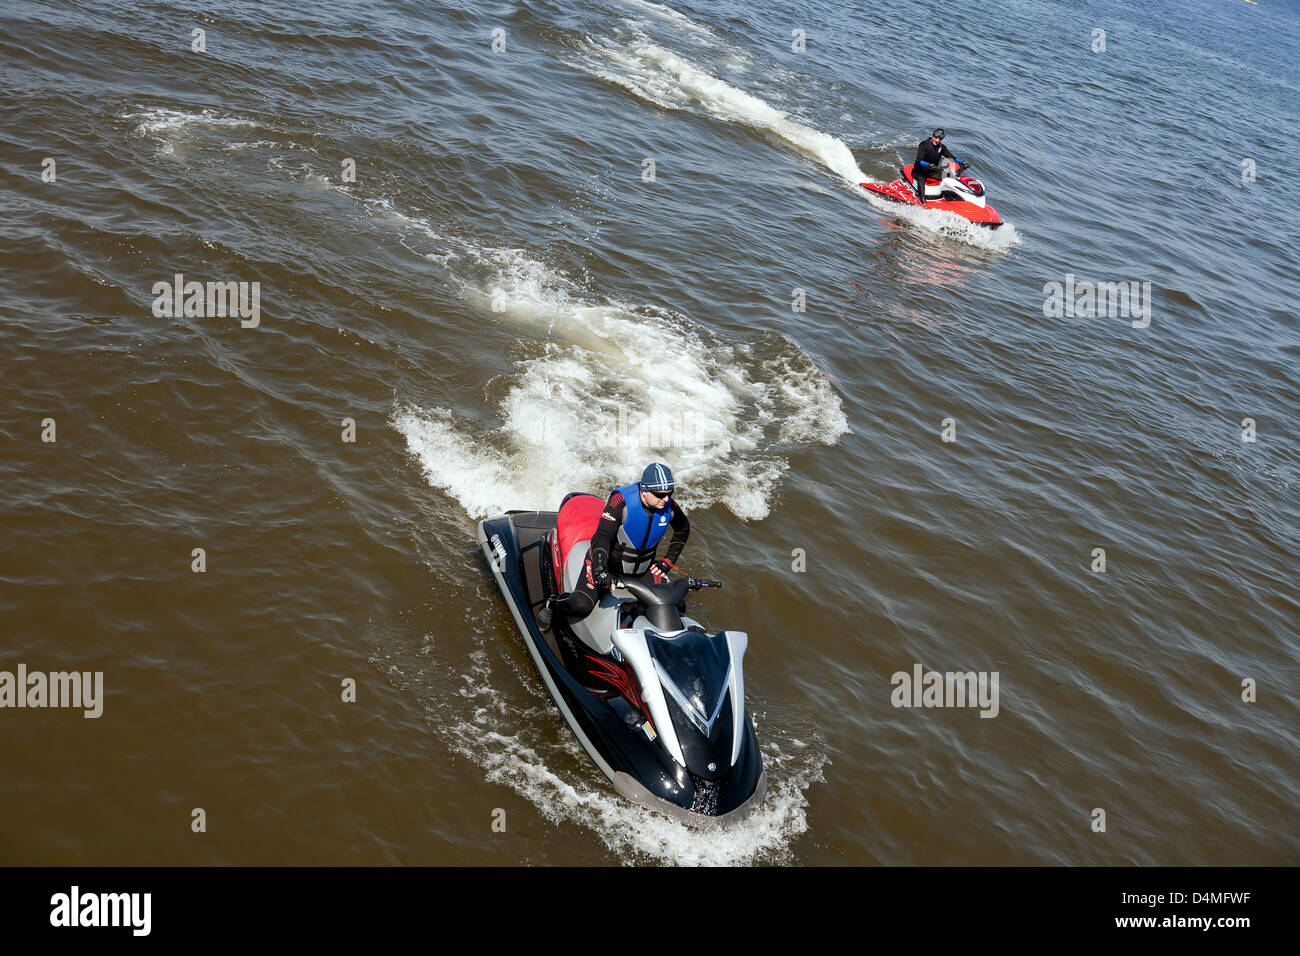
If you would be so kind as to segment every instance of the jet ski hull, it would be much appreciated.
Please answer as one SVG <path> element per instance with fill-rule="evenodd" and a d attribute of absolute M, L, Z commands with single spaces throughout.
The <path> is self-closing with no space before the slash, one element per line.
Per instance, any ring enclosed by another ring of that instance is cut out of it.
<path fill-rule="evenodd" d="M 1004 223 L 997 211 L 986 204 L 982 205 L 958 198 L 945 198 L 929 199 L 922 205 L 917 198 L 909 177 L 911 169 L 910 165 L 901 170 L 905 175 L 887 184 L 873 183 L 860 183 L 861 187 L 888 200 L 927 210 L 951 212 L 977 225 L 993 229 L 1000 227 Z M 927 180 L 928 186 L 936 188 L 943 186 L 940 180 Z"/>
<path fill-rule="evenodd" d="M 556 512 L 513 511 L 479 523 L 478 542 L 541 678 L 573 734 L 596 765 L 622 796 L 694 827 L 715 827 L 744 819 L 763 799 L 767 780 L 752 723 L 746 713 L 738 756 L 724 777 L 710 781 L 696 777 L 667 753 L 638 705 L 636 682 L 624 660 L 599 654 L 576 639 L 557 614 L 552 630 L 543 635 L 534 616 L 555 583 L 548 533 L 555 527 Z"/>

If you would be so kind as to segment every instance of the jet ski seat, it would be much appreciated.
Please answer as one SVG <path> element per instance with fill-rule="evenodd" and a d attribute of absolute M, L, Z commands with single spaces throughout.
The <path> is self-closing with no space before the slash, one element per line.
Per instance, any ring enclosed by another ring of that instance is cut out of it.
<path fill-rule="evenodd" d="M 557 578 L 557 590 L 562 593 L 571 592 L 577 585 L 584 566 L 591 538 L 599 522 L 605 503 L 601 498 L 583 493 L 572 493 L 564 498 L 557 516 L 555 533 L 552 542 L 552 556 Z M 623 590 L 615 589 L 602 595 L 596 608 L 582 621 L 569 621 L 574 634 L 587 645 L 601 654 L 609 654 L 612 647 L 612 632 L 618 628 L 618 603 L 629 596 Z"/>
<path fill-rule="evenodd" d="M 596 496 L 582 493 L 573 493 L 565 497 L 557 516 L 554 558 L 554 563 L 557 574 L 557 589 L 562 592 L 571 591 L 577 582 L 577 573 L 570 574 L 571 556 L 576 554 L 576 566 L 580 571 L 591 538 L 598 524 L 605 502 Z"/>

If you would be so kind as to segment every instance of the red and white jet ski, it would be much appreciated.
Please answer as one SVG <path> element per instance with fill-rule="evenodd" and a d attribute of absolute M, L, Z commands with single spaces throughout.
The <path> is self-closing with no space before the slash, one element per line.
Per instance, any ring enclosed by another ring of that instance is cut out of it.
<path fill-rule="evenodd" d="M 1003 221 L 997 212 L 987 204 L 983 184 L 975 178 L 961 174 L 968 164 L 960 165 L 956 176 L 945 177 L 941 180 L 926 178 L 926 201 L 922 207 L 912 186 L 912 163 L 901 168 L 902 177 L 888 184 L 860 183 L 862 187 L 887 199 L 920 208 L 931 210 L 952 212 L 978 225 L 994 228 L 1001 226 Z"/>

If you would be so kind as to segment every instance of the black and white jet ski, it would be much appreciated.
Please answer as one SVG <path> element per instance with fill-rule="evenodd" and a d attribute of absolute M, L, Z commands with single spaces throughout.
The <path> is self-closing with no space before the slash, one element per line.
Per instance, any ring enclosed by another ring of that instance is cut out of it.
<path fill-rule="evenodd" d="M 574 493 L 567 496 L 558 512 L 510 511 L 478 525 L 479 543 L 546 687 L 584 749 L 621 795 L 692 826 L 714 826 L 742 819 L 762 801 L 767 779 L 753 726 L 744 706 L 743 660 L 749 638 L 743 631 L 710 632 L 684 613 L 687 592 L 722 585 L 690 578 L 655 583 L 650 576 L 619 579 L 587 618 L 573 623 L 557 612 L 549 632 L 541 633 L 534 616 L 550 593 L 573 591 L 605 501 L 589 494 Z"/>

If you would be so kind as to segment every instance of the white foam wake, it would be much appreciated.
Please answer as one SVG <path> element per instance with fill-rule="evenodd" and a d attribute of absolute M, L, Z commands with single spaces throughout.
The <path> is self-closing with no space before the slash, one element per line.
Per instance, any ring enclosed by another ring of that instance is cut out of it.
<path fill-rule="evenodd" d="M 124 119 L 139 121 L 133 132 L 136 136 L 151 138 L 162 145 L 161 154 L 173 153 L 175 148 L 200 132 L 225 132 L 237 128 L 266 128 L 254 120 L 218 115 L 209 110 L 191 112 L 160 107 L 156 107 L 125 115 Z M 242 147 L 252 144 L 238 144 Z M 256 145 L 274 145 L 269 143 Z"/>
<path fill-rule="evenodd" d="M 701 108 L 715 118 L 765 131 L 813 158 L 848 182 L 856 185 L 868 179 L 858 166 L 848 146 L 837 138 L 798 122 L 760 98 L 737 88 L 670 50 L 649 42 L 620 43 L 611 39 L 588 37 L 584 42 L 581 59 L 568 65 L 621 87 L 663 108 L 676 110 Z"/>
<path fill-rule="evenodd" d="M 624 5 L 633 7 L 651 15 L 660 20 L 671 25 L 687 35 L 706 45 L 713 45 L 717 39 L 713 31 L 671 7 L 646 0 L 620 0 Z"/>
<path fill-rule="evenodd" d="M 767 334 L 738 342 L 717 339 L 681 313 L 599 297 L 523 249 L 484 245 L 465 239 L 397 207 L 389 198 L 352 196 L 378 227 L 394 230 L 403 246 L 444 268 L 451 286 L 488 321 L 519 340 L 509 379 L 488 384 L 491 407 L 471 419 L 439 406 L 423 407 L 398 400 L 390 417 L 430 484 L 453 497 L 470 517 L 483 517 L 514 508 L 552 509 L 572 490 L 600 493 L 637 478 L 648 461 L 665 461 L 675 470 L 686 509 L 720 503 L 745 520 L 766 517 L 788 466 L 787 454 L 815 443 L 833 445 L 849 428 L 838 394 L 815 361 L 786 336 Z M 318 177 L 308 164 L 292 175 L 351 196 L 351 190 Z"/>
<path fill-rule="evenodd" d="M 817 365 L 790 340 L 776 336 L 741 344 L 717 341 L 680 313 L 598 298 L 522 250 L 489 248 L 462 242 L 435 258 L 445 263 L 467 300 L 524 337 L 524 350 L 508 388 L 496 404 L 494 420 L 465 420 L 444 409 L 398 403 L 391 418 L 430 483 L 454 497 L 473 518 L 517 508 L 552 510 L 569 490 L 588 490 L 599 494 L 637 477 L 646 463 L 663 459 L 676 471 L 685 508 L 721 503 L 745 520 L 765 518 L 788 465 L 785 454 L 813 443 L 833 444 L 849 429 L 837 393 Z"/>

